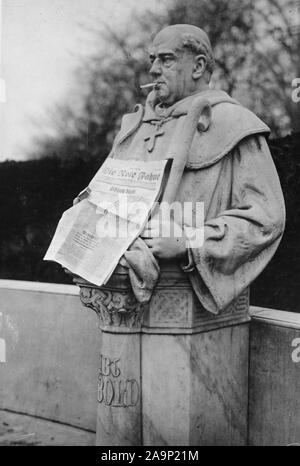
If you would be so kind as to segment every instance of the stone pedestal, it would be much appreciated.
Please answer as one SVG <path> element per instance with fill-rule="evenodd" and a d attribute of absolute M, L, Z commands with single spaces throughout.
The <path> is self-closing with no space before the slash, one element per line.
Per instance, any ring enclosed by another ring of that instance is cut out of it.
<path fill-rule="evenodd" d="M 243 293 L 225 312 L 218 316 L 212 315 L 203 309 L 193 291 L 187 276 L 176 265 L 168 264 L 161 267 L 161 277 L 149 305 L 143 306 L 137 303 L 131 289 L 126 269 L 118 268 L 106 286 L 98 288 L 83 281 L 78 283 L 81 289 L 80 295 L 83 304 L 95 310 L 99 316 L 101 329 L 98 382 L 98 400 L 97 445 L 141 445 L 168 446 L 183 445 L 187 446 L 210 445 L 246 445 L 247 438 L 248 352 L 248 292 Z"/>

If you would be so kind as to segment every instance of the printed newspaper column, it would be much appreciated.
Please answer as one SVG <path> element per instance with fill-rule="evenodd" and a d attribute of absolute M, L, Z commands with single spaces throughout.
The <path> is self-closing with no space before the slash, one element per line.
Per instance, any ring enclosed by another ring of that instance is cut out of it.
<path fill-rule="evenodd" d="M 97 173 L 88 186 L 88 196 L 80 202 L 64 212 L 44 259 L 57 262 L 73 273 L 98 286 L 104 285 L 113 273 L 120 259 L 132 243 L 141 233 L 161 193 L 165 170 L 168 160 L 149 162 L 143 162 L 132 160 L 125 161 L 108 158 Z"/>

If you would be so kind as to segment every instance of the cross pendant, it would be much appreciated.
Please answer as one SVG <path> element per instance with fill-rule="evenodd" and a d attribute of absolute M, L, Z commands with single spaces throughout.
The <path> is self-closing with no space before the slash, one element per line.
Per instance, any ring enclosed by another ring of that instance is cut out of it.
<path fill-rule="evenodd" d="M 152 152 L 155 146 L 156 138 L 156 137 L 161 136 L 164 134 L 164 130 L 161 127 L 162 122 L 157 122 L 159 123 L 155 124 L 155 131 L 149 136 L 147 136 L 144 140 L 149 143 L 147 143 L 147 148 L 148 152 Z"/>

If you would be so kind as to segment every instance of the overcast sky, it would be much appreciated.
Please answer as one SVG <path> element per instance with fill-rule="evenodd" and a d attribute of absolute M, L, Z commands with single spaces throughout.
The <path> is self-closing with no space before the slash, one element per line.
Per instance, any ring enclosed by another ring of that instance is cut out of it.
<path fill-rule="evenodd" d="M 63 100 L 72 84 L 74 65 L 78 56 L 90 52 L 94 45 L 88 35 L 81 27 L 79 23 L 89 23 L 97 18 L 102 21 L 118 26 L 127 21 L 133 8 L 140 10 L 147 8 L 155 8 L 158 0 L 3 0 L 2 0 L 2 22 L 1 26 L 2 44 L 2 63 L 0 75 L 6 82 L 6 103 L 1 105 L 2 114 L 0 121 L 0 161 L 7 159 L 23 160 L 25 156 L 25 150 L 29 148 L 35 135 L 44 129 L 45 116 L 54 103 Z"/>

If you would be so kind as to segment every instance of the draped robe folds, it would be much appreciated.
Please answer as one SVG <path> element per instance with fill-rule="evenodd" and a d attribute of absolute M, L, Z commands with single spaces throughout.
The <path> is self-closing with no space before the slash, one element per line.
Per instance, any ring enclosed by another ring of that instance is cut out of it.
<path fill-rule="evenodd" d="M 269 128 L 251 112 L 229 97 L 225 92 L 209 90 L 189 97 L 164 110 L 155 101 L 153 91 L 149 94 L 145 108 L 138 106 L 136 112 L 124 116 L 120 132 L 117 136 L 110 157 L 125 159 L 157 160 L 166 158 L 172 139 L 180 130 L 181 123 L 196 96 L 202 95 L 212 104 L 212 118 L 209 128 L 203 133 L 196 131 L 176 200 L 180 202 L 202 202 L 204 209 L 204 242 L 201 246 L 189 248 L 189 266 L 184 269 L 188 274 L 194 290 L 204 308 L 211 313 L 218 314 L 243 292 L 265 267 L 275 253 L 283 233 L 285 220 L 285 206 L 279 180 L 265 137 L 269 132 Z M 154 148 L 150 153 L 147 149 L 147 139 L 153 130 L 154 123 L 160 119 L 163 112 L 167 120 L 162 126 L 164 133 L 156 137 Z"/>

